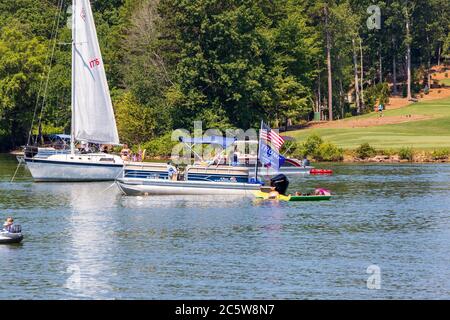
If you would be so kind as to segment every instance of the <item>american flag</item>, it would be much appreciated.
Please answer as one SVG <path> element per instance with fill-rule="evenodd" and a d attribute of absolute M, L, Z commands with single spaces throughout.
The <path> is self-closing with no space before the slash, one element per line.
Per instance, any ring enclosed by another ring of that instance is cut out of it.
<path fill-rule="evenodd" d="M 278 151 L 284 143 L 284 139 L 275 131 L 270 128 L 270 127 L 263 123 L 260 133 L 260 139 L 272 144 L 273 147 Z"/>

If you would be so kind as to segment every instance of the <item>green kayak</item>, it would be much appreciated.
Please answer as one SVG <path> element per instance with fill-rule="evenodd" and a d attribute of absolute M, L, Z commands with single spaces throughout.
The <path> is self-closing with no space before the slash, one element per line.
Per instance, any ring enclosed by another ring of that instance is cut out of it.
<path fill-rule="evenodd" d="M 290 196 L 288 201 L 319 201 L 330 200 L 332 196 L 330 195 L 305 195 L 303 196 Z"/>

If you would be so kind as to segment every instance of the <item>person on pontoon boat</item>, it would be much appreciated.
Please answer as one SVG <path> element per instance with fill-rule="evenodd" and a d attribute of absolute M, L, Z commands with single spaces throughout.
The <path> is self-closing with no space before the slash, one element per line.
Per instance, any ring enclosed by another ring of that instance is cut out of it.
<path fill-rule="evenodd" d="M 176 167 L 172 165 L 170 161 L 168 162 L 167 163 L 167 168 L 169 180 L 177 180 L 178 171 Z"/>
<path fill-rule="evenodd" d="M 310 166 L 310 162 L 308 158 L 306 157 L 308 156 L 304 156 L 302 163 L 303 167 L 307 167 Z"/>

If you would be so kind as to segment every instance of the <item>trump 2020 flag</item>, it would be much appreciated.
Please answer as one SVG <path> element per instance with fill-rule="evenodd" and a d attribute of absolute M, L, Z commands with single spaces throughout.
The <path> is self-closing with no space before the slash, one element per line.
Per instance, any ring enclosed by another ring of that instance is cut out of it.
<path fill-rule="evenodd" d="M 258 156 L 260 161 L 264 167 L 269 167 L 273 170 L 277 172 L 279 171 L 279 167 L 284 163 L 285 158 L 279 155 L 277 148 L 281 147 L 282 143 L 274 145 L 275 144 L 267 142 L 271 140 L 268 138 L 269 134 L 267 134 L 268 131 L 271 132 L 271 129 L 266 125 L 262 123 L 262 129 L 260 134 L 259 145 L 259 151 Z"/>

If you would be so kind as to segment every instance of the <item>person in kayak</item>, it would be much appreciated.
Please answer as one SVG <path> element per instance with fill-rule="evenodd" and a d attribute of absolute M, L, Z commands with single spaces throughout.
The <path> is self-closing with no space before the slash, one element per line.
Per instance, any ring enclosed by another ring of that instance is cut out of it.
<path fill-rule="evenodd" d="M 12 217 L 8 217 L 5 222 L 3 226 L 4 226 L 4 230 L 8 232 L 11 232 L 13 227 L 14 219 Z"/>
<path fill-rule="evenodd" d="M 327 196 L 331 195 L 331 192 L 329 190 L 321 188 L 319 188 L 315 190 L 314 195 L 320 195 Z"/>
<path fill-rule="evenodd" d="M 271 187 L 271 189 L 268 196 L 268 199 L 278 199 L 279 195 L 280 195 L 278 191 L 274 188 L 276 187 Z"/>

